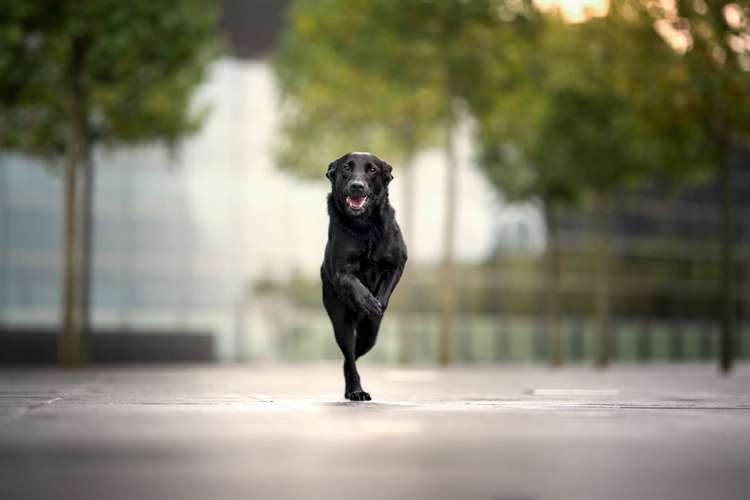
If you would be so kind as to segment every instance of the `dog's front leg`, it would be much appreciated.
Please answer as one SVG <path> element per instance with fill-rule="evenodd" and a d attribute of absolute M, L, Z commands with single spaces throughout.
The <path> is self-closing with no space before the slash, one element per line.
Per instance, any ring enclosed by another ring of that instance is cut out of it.
<path fill-rule="evenodd" d="M 378 320 L 383 314 L 383 307 L 381 303 L 361 282 L 357 277 L 350 273 L 344 272 L 338 272 L 334 278 L 334 287 L 340 295 L 340 299 L 358 313 L 363 316 L 367 316 Z"/>
<path fill-rule="evenodd" d="M 332 323 L 336 341 L 341 350 L 344 357 L 343 371 L 345 380 L 345 398 L 354 401 L 367 401 L 371 399 L 369 394 L 362 389 L 360 378 L 356 365 L 356 352 L 357 338 L 355 333 L 356 321 L 352 316 L 349 306 L 338 299 L 329 283 L 324 282 L 323 295 L 323 301 Z"/>
<path fill-rule="evenodd" d="M 403 273 L 403 266 L 397 266 L 396 268 L 390 269 L 384 272 L 378 283 L 375 294 L 377 299 L 380 303 L 382 305 L 383 311 L 387 308 L 390 298 Z"/>

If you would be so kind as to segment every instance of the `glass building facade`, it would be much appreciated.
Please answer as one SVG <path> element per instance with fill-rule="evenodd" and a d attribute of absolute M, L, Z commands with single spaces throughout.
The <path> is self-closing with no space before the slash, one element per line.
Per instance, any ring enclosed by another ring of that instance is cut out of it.
<path fill-rule="evenodd" d="M 236 259 L 238 248 L 232 248 L 232 228 L 226 228 L 218 238 L 215 228 L 206 228 L 194 215 L 196 205 L 209 206 L 212 212 L 222 212 L 225 219 L 234 220 L 236 207 L 230 201 L 237 190 L 218 191 L 211 188 L 195 193 L 195 172 L 163 148 L 152 147 L 120 152 L 105 152 L 95 155 L 95 184 L 91 311 L 93 329 L 111 332 L 167 331 L 184 334 L 209 333 L 214 336 L 216 353 L 222 358 L 231 358 L 235 331 L 234 310 L 242 287 L 243 273 L 229 265 L 233 255 Z M 15 155 L 3 154 L 0 158 L 0 320 L 4 329 L 57 329 L 60 319 L 63 235 L 63 185 L 61 168 Z"/>

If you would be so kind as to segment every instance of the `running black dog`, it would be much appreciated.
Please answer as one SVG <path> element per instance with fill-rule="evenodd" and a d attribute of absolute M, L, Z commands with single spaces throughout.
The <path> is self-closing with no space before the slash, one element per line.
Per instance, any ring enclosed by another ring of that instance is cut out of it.
<path fill-rule="evenodd" d="M 400 279 L 407 260 L 407 249 L 388 198 L 388 186 L 392 178 L 392 167 L 372 154 L 355 152 L 347 154 L 329 164 L 326 175 L 332 184 L 332 191 L 328 197 L 329 229 L 321 275 L 323 286 L 323 302 L 332 323 L 336 340 L 344 356 L 345 397 L 353 401 L 366 401 L 372 398 L 362 388 L 355 361 L 374 347 L 382 318 L 392 293 Z"/>

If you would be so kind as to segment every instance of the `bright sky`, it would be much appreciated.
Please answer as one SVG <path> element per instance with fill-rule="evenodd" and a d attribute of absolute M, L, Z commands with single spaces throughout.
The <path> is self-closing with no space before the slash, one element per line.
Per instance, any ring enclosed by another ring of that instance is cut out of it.
<path fill-rule="evenodd" d="M 590 17 L 605 15 L 608 9 L 609 4 L 609 0 L 533 0 L 540 9 L 545 11 L 555 9 L 559 9 L 565 19 L 571 22 L 581 22 Z"/>

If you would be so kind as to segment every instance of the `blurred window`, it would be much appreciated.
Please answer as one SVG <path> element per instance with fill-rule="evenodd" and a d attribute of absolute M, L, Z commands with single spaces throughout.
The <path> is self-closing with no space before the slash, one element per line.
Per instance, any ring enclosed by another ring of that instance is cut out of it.
<path fill-rule="evenodd" d="M 9 211 L 8 224 L 4 229 L 7 238 L 4 243 L 9 249 L 57 249 L 61 247 L 62 241 L 62 229 L 60 217 L 55 213 L 11 207 Z"/>

